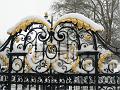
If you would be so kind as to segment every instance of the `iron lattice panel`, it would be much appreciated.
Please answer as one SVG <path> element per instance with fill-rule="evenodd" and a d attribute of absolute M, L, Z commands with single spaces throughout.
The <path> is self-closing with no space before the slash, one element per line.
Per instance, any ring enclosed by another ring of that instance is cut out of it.
<path fill-rule="evenodd" d="M 90 30 L 85 30 L 85 29 L 81 27 L 81 28 L 76 27 L 76 24 L 75 24 L 71 22 L 62 22 L 53 29 L 55 30 L 48 30 L 48 27 L 43 23 L 35 23 L 33 22 L 24 29 L 26 30 L 19 30 L 13 35 L 11 35 L 3 46 L 1 50 L 1 51 L 5 51 L 7 57 L 1 59 L 8 59 L 8 62 L 4 62 L 0 63 L 0 90 L 120 90 L 120 74 L 118 73 L 114 73 L 113 67 L 112 69 L 110 65 L 114 65 L 112 64 L 106 64 L 107 68 L 103 69 L 100 69 L 99 64 L 101 53 L 101 52 L 97 50 L 108 50 L 108 47 L 104 42 L 97 32 L 94 32 Z M 102 44 L 97 45 L 100 41 Z M 107 59 L 109 62 L 109 58 L 104 58 Z M 105 45 L 105 49 L 103 48 Z M 102 65 L 104 64 L 106 63 L 102 63 Z M 3 67 L 4 65 L 5 63 L 5 67 Z"/>
<path fill-rule="evenodd" d="M 11 81 L 8 81 L 8 75 L 2 74 L 1 75 L 1 82 L 0 80 L 1 89 L 5 88 L 6 86 L 6 90 L 8 90 L 10 84 L 12 89 L 21 90 L 19 89 L 24 90 L 25 88 L 25 90 L 29 88 L 29 90 L 34 90 L 32 89 L 39 90 L 119 90 L 120 88 L 120 76 L 115 74 L 110 74 L 112 75 L 106 74 L 107 75 L 102 74 L 98 76 L 97 76 L 94 74 L 45 74 L 29 73 L 17 73 L 19 74 L 14 73 L 12 74 L 11 75 Z M 97 83 L 96 79 L 97 77 L 98 81 Z"/>

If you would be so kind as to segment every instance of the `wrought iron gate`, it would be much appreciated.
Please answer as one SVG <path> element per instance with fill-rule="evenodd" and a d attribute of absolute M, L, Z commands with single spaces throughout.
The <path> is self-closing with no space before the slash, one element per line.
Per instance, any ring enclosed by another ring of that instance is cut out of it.
<path fill-rule="evenodd" d="M 105 43 L 104 38 L 103 40 L 97 31 L 92 30 L 90 26 L 78 19 L 72 18 L 68 18 L 60 21 L 56 23 L 56 25 L 50 27 L 48 23 L 40 19 L 32 18 L 34 19 L 29 19 L 24 21 L 18 25 L 15 29 L 10 32 L 9 31 L 10 36 L 6 42 L 2 45 L 0 49 L 1 51 L 0 79 L 0 90 L 120 90 L 120 75 L 118 71 L 118 73 L 114 73 L 114 68 L 116 68 L 116 64 L 114 59 L 112 63 L 112 60 L 110 60 L 114 58 L 119 59 L 119 49 L 111 46 Z M 102 51 L 106 51 L 103 54 Z"/>

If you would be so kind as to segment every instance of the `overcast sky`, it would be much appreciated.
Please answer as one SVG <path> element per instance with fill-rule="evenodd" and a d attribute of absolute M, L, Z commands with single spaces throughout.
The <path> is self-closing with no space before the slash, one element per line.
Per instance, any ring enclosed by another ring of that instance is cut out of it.
<path fill-rule="evenodd" d="M 17 23 L 23 19 L 24 18 L 29 17 L 27 16 L 32 16 L 37 15 L 44 16 L 45 11 L 46 12 L 50 13 L 50 6 L 54 0 L 0 0 L 0 40 L 4 41 L 6 40 L 8 36 L 7 34 L 7 30 L 12 27 Z"/>

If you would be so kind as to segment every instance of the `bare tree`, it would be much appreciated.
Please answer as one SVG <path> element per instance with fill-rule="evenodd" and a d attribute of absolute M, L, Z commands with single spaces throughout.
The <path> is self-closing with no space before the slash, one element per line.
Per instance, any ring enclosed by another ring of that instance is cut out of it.
<path fill-rule="evenodd" d="M 114 15 L 113 25 L 112 26 L 113 29 L 112 34 L 112 38 L 111 36 L 112 40 L 112 43 L 116 45 L 118 47 L 120 47 L 120 8 L 119 8 Z"/>
<path fill-rule="evenodd" d="M 104 34 L 106 42 L 110 44 L 111 42 L 113 32 L 116 31 L 117 30 L 116 27 L 114 27 L 115 23 L 114 22 L 118 21 L 114 18 L 117 18 L 115 14 L 117 13 L 119 5 L 119 0 L 60 0 L 56 2 L 52 5 L 52 7 L 56 14 L 57 13 L 58 15 L 62 15 L 67 13 L 71 13 L 71 12 L 84 14 L 86 16 L 94 20 L 99 23 L 100 23 L 104 26 L 106 33 Z M 114 31 L 113 30 L 114 28 Z"/>

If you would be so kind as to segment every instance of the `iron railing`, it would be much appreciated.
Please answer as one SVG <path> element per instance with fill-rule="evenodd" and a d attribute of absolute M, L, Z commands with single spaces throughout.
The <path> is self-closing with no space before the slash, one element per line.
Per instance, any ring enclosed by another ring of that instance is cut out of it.
<path fill-rule="evenodd" d="M 113 62 L 116 60 L 112 60 L 114 61 L 110 63 L 108 62 L 113 58 L 119 58 L 119 52 L 115 51 L 115 50 L 110 48 L 103 40 L 98 33 L 91 30 L 87 30 L 82 27 L 81 29 L 75 26 L 77 25 L 75 24 L 70 21 L 60 22 L 56 27 L 49 29 L 48 28 L 45 23 L 33 21 L 30 23 L 22 31 L 20 27 L 19 30 L 12 31 L 14 32 L 14 34 L 12 33 L 6 42 L 2 45 L 0 49 L 1 53 L 0 77 L 0 90 L 120 90 L 120 76 L 119 72 L 115 73 L 114 74 L 114 70 L 117 66 L 116 62 Z M 103 53 L 101 51 L 109 52 L 113 52 L 114 56 L 106 57 L 109 53 L 102 56 Z M 99 60 L 102 58 L 103 62 Z"/>

